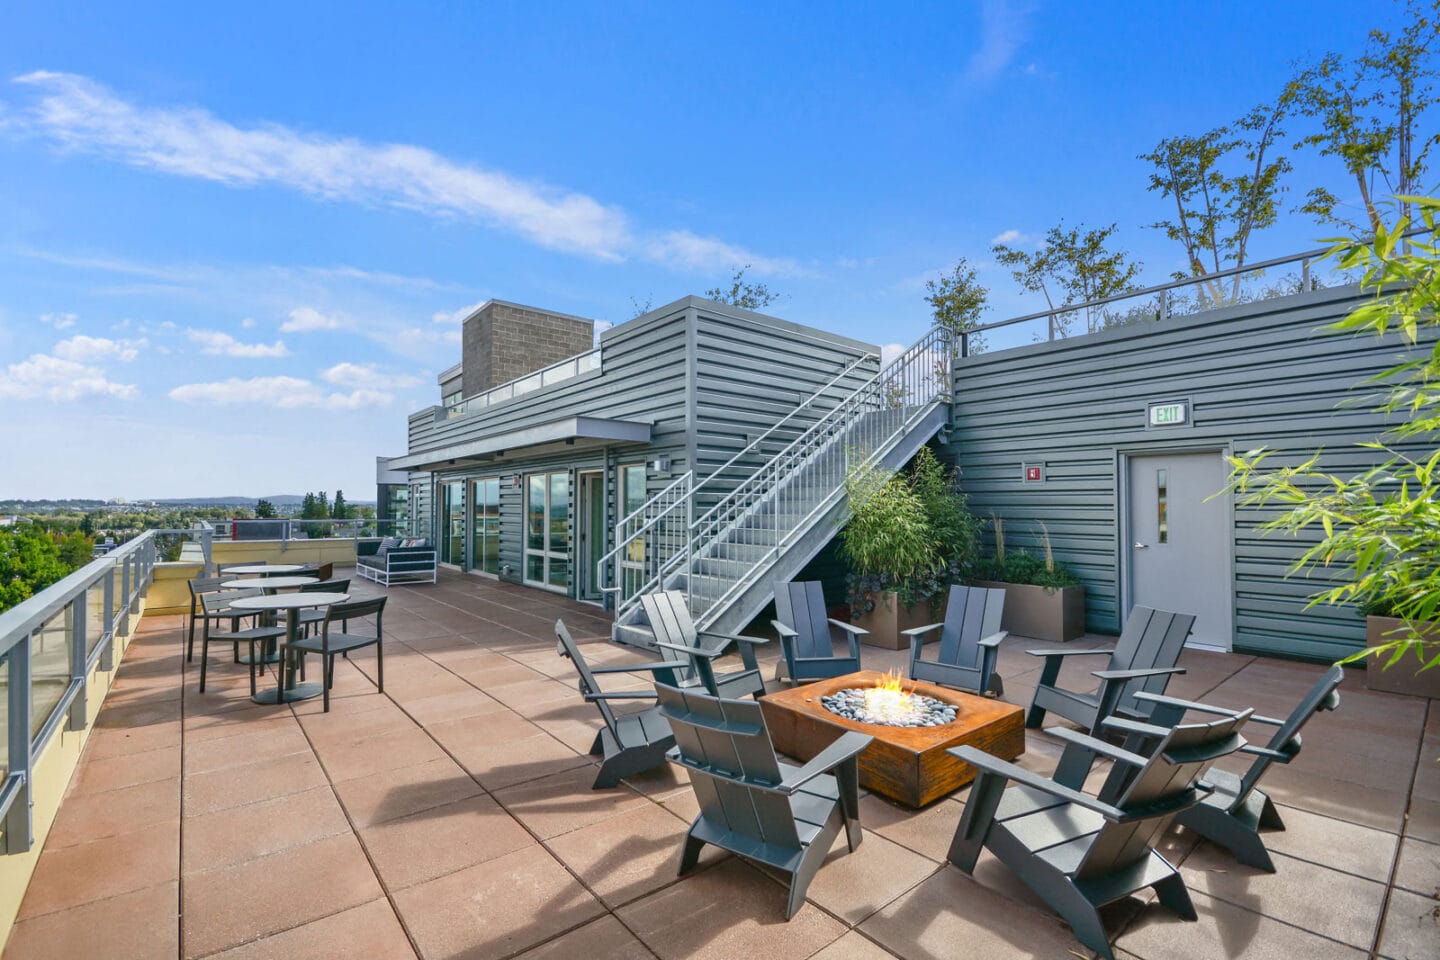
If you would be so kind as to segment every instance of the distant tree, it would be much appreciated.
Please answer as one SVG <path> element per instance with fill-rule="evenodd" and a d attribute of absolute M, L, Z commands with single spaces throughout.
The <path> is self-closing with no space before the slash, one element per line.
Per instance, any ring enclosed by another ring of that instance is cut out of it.
<path fill-rule="evenodd" d="M 1428 153 L 1440 140 L 1440 126 L 1426 112 L 1437 103 L 1433 85 L 1437 75 L 1435 56 L 1440 47 L 1440 0 L 1410 0 L 1406 7 L 1407 21 L 1398 34 L 1372 29 L 1364 53 L 1352 61 L 1332 52 L 1301 70 L 1287 88 L 1284 97 L 1296 113 L 1320 121 L 1320 130 L 1302 138 L 1296 146 L 1315 148 L 1322 156 L 1338 157 L 1355 186 L 1365 219 L 1358 223 L 1339 212 L 1342 200 L 1324 186 L 1311 189 L 1301 210 L 1360 234 L 1373 234 L 1385 225 L 1377 206 L 1377 197 L 1392 193 L 1401 198 L 1399 215 L 1409 222 L 1412 204 L 1403 198 L 1425 194 Z"/>
<path fill-rule="evenodd" d="M 257 501 L 255 508 L 255 516 L 259 519 L 271 519 L 276 517 L 277 513 L 274 504 L 267 499 L 262 498 Z"/>
<path fill-rule="evenodd" d="M 643 302 L 634 297 L 630 297 L 631 311 L 631 316 L 627 319 L 635 319 L 651 311 L 653 307 L 653 295 L 647 295 Z"/>
<path fill-rule="evenodd" d="M 926 302 L 932 307 L 934 322 L 956 334 L 973 329 L 977 326 L 988 299 L 988 289 L 978 283 L 976 272 L 962 256 L 950 273 L 926 282 Z M 985 349 L 984 335 L 976 334 L 968 338 L 969 353 L 980 353 Z M 959 339 L 957 335 L 956 344 L 958 350 Z"/>
<path fill-rule="evenodd" d="M 706 291 L 705 298 L 751 310 L 759 310 L 781 299 L 783 295 L 772 291 L 763 283 L 752 283 L 744 279 L 746 271 L 750 269 L 750 264 L 745 265 L 736 270 L 731 279 L 729 289 L 718 287 Z"/>
<path fill-rule="evenodd" d="M 337 489 L 331 511 L 331 517 L 337 519 L 347 519 L 350 515 L 349 509 L 346 504 L 342 490 Z"/>
<path fill-rule="evenodd" d="M 313 493 L 307 491 L 302 500 L 301 509 L 299 515 L 303 518 L 314 518 L 317 506 L 316 499 Z"/>
<path fill-rule="evenodd" d="M 1043 247 L 1031 253 L 999 242 L 991 249 L 1000 263 L 1010 269 L 1013 277 L 1026 291 L 1042 293 L 1054 318 L 1056 336 L 1069 336 L 1073 311 L 1065 311 L 1065 307 L 1115 296 L 1132 288 L 1132 282 L 1142 266 L 1139 262 L 1131 262 L 1127 253 L 1107 247 L 1118 225 L 1086 230 L 1083 225 L 1065 230 L 1063 222 L 1047 230 Z M 1109 312 L 1101 308 L 1086 308 L 1085 313 L 1087 332 L 1093 332 L 1112 323 Z"/>
<path fill-rule="evenodd" d="M 90 512 L 86 512 L 81 519 L 80 526 L 80 532 L 87 536 L 92 536 L 94 532 L 93 514 Z"/>
<path fill-rule="evenodd" d="M 93 538 L 78 530 L 74 532 L 61 535 L 53 535 L 60 560 L 70 570 L 74 570 L 89 563 L 93 556 L 94 544 Z"/>
<path fill-rule="evenodd" d="M 59 541 L 35 524 L 21 524 L 0 529 L 0 610 L 9 609 L 63 578 L 80 564 L 69 564 L 62 558 Z M 80 563 L 89 561 L 88 549 Z"/>
<path fill-rule="evenodd" d="M 1163 139 L 1152 152 L 1139 156 L 1153 166 L 1148 189 L 1161 193 L 1174 205 L 1175 217 L 1150 224 L 1183 245 L 1188 270 L 1175 273 L 1175 279 L 1197 278 L 1244 265 L 1252 233 L 1275 224 L 1279 210 L 1278 198 L 1284 192 L 1283 177 L 1292 169 L 1288 158 L 1275 155 L 1287 107 L 1283 96 L 1277 103 L 1259 105 L 1232 124 L 1220 126 L 1197 136 L 1182 135 Z M 1239 296 L 1242 277 L 1237 274 L 1227 283 L 1213 280 L 1203 285 L 1204 295 L 1212 302 L 1231 302 Z"/>

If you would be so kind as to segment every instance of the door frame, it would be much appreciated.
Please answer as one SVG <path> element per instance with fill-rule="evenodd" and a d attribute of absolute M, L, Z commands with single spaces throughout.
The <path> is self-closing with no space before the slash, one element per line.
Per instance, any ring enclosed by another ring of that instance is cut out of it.
<path fill-rule="evenodd" d="M 466 565 L 465 572 L 484 578 L 495 580 L 500 580 L 499 573 L 492 573 L 470 563 L 476 546 L 476 532 L 474 526 L 478 517 L 478 497 L 474 496 L 476 486 L 481 483 L 493 480 L 497 482 L 497 488 L 504 485 L 502 478 L 496 474 L 479 474 L 466 477 L 467 488 Z"/>
<path fill-rule="evenodd" d="M 450 517 L 447 500 L 447 492 L 451 484 L 458 484 L 461 488 L 464 501 L 462 513 L 462 530 L 460 556 L 459 562 L 439 560 L 441 553 L 439 537 L 436 542 L 437 563 L 441 566 L 461 572 L 468 570 L 468 554 L 470 547 L 470 481 L 467 476 L 451 475 L 437 481 L 437 525 L 448 545 Z"/>
<path fill-rule="evenodd" d="M 574 473 L 576 490 L 574 499 L 575 509 L 575 598 L 580 601 L 598 603 L 604 598 L 600 583 L 596 582 L 598 571 L 591 566 L 589 554 L 592 548 L 590 527 L 595 511 L 599 513 L 602 532 L 599 555 L 604 555 L 606 540 L 603 531 L 607 528 L 606 505 L 608 500 L 606 471 L 602 467 L 575 469 Z M 598 499 L 589 495 L 587 483 L 599 479 Z"/>
<path fill-rule="evenodd" d="M 1129 512 L 1130 499 L 1129 462 L 1135 457 L 1196 454 L 1212 452 L 1222 457 L 1233 456 L 1233 445 L 1229 440 L 1193 439 L 1125 445 L 1115 448 L 1116 530 L 1117 609 L 1121 628 L 1134 606 L 1132 533 Z M 1225 574 L 1230 594 L 1230 626 L 1231 647 L 1227 649 L 1208 644 L 1187 641 L 1186 646 L 1197 649 L 1233 652 L 1238 623 L 1238 605 L 1236 601 L 1235 556 L 1235 504 L 1233 496 L 1227 499 L 1227 523 L 1229 548 L 1226 552 Z"/>
<path fill-rule="evenodd" d="M 567 596 L 572 596 L 575 585 L 575 512 L 576 494 L 575 469 L 568 467 L 556 469 L 541 469 L 523 474 L 523 517 L 521 581 L 524 586 Z M 566 550 L 562 552 L 549 549 L 552 505 L 550 478 L 557 475 L 566 475 L 569 513 L 568 525 L 572 535 L 567 537 Z M 529 547 L 530 499 L 531 482 L 532 477 L 544 477 L 545 505 L 543 516 L 544 546 L 538 550 Z M 563 559 L 570 563 L 570 582 L 564 587 L 552 585 L 548 578 L 551 559 Z M 540 555 L 544 557 L 543 569 L 547 575 L 544 580 L 538 581 L 528 579 L 529 560 L 532 555 Z"/>

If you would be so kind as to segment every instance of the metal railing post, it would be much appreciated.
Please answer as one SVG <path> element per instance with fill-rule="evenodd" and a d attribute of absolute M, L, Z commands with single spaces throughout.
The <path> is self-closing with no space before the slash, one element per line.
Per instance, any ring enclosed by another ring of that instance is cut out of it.
<path fill-rule="evenodd" d="M 28 852 L 33 843 L 31 809 L 31 781 L 32 777 L 30 651 L 33 634 L 27 634 L 7 655 L 8 766 L 11 776 L 20 775 L 19 787 L 5 818 L 6 853 Z"/>

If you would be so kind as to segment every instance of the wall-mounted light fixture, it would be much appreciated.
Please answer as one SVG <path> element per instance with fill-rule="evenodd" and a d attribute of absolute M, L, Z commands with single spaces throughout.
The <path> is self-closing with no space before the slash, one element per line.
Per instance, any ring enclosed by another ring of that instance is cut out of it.
<path fill-rule="evenodd" d="M 647 465 L 650 472 L 657 473 L 669 473 L 671 466 L 671 461 L 668 455 L 660 455 L 650 460 Z"/>

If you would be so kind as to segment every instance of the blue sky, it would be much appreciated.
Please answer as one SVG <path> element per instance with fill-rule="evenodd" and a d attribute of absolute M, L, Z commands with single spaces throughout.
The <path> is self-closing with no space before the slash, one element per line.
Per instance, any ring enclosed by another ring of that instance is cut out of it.
<path fill-rule="evenodd" d="M 992 320 L 1034 309 L 988 254 L 993 237 L 1034 237 L 1056 222 L 1120 225 L 1120 239 L 1158 283 L 1180 264 L 1177 247 L 1146 225 L 1167 212 L 1136 156 L 1167 135 L 1202 132 L 1275 95 L 1299 57 L 1359 51 L 1367 29 L 1397 21 L 1391 2 L 981 3 L 724 5 L 644 4 L 8 4 L 0 12 L 0 497 L 246 495 L 343 488 L 351 500 L 373 498 L 374 456 L 404 453 L 405 414 L 437 401 L 434 374 L 459 360 L 457 317 L 491 296 L 621 323 L 637 301 L 659 304 L 721 283 L 738 264 L 785 295 L 775 314 L 882 344 L 913 341 L 929 325 L 922 284 L 966 255 L 992 290 Z M 1307 249 L 1328 232 L 1296 214 L 1252 242 L 1255 259 Z M 1316 183 L 1346 186 L 1328 161 L 1298 153 L 1291 200 Z"/>

